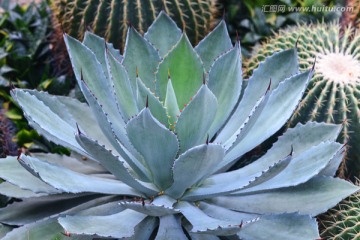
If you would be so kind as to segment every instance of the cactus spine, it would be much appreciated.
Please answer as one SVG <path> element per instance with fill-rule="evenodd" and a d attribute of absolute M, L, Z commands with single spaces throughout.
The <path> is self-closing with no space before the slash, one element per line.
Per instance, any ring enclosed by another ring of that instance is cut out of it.
<path fill-rule="evenodd" d="M 211 27 L 216 9 L 215 4 L 215 0 L 54 0 L 53 9 L 55 16 L 66 32 L 75 37 L 82 39 L 85 31 L 89 28 L 97 35 L 105 37 L 108 41 L 113 43 L 116 48 L 122 49 L 125 44 L 128 23 L 132 25 L 142 34 L 149 27 L 161 10 L 164 10 L 187 32 L 190 39 L 193 43 L 197 43 L 201 39 L 207 34 Z"/>
<path fill-rule="evenodd" d="M 348 143 L 348 151 L 344 163 L 338 173 L 342 176 L 360 177 L 360 148 L 358 144 L 360 141 L 360 100 L 360 35 L 359 31 L 349 27 L 343 29 L 342 34 L 339 27 L 336 23 L 328 25 L 324 24 L 320 24 L 309 26 L 298 26 L 286 30 L 282 30 L 274 37 L 255 50 L 252 57 L 245 63 L 247 77 L 257 67 L 260 61 L 262 61 L 273 52 L 293 47 L 298 40 L 297 46 L 300 68 L 301 70 L 308 69 L 313 63 L 316 57 L 316 62 L 315 73 L 297 110 L 289 122 L 289 126 L 293 126 L 299 122 L 313 121 L 343 124 L 343 129 L 339 141 Z"/>
<path fill-rule="evenodd" d="M 355 193 L 357 194 L 352 195 L 346 199 L 341 202 L 335 207 L 319 217 L 320 221 L 321 237 L 325 239 L 339 240 L 350 239 L 360 239 L 360 193 Z"/>

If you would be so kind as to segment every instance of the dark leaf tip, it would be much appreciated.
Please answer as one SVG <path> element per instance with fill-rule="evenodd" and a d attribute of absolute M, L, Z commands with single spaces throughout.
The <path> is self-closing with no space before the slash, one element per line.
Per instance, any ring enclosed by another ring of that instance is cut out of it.
<path fill-rule="evenodd" d="M 149 105 L 148 99 L 148 96 L 147 94 L 146 100 L 146 104 L 145 105 L 147 109 Z"/>

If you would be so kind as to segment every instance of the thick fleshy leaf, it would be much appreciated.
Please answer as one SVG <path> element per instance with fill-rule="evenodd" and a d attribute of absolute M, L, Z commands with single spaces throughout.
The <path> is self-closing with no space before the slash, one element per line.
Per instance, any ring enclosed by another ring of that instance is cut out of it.
<path fill-rule="evenodd" d="M 59 193 L 60 191 L 45 183 L 33 175 L 21 166 L 16 157 L 10 156 L 4 159 L 1 159 L 0 164 L 0 174 L 2 179 L 8 181 L 8 182 L 25 190 L 29 190 L 35 193 L 45 193 L 50 194 Z"/>
<path fill-rule="evenodd" d="M 94 159 L 98 159 L 101 164 L 119 180 L 135 189 L 144 193 L 149 196 L 157 194 L 155 187 L 150 188 L 149 184 L 143 183 L 135 179 L 126 167 L 124 162 L 120 158 L 115 156 L 108 150 L 83 134 L 81 132 L 75 136 L 80 145 L 84 147 L 94 158 Z"/>
<path fill-rule="evenodd" d="M 330 176 L 332 177 L 336 175 L 337 169 L 338 171 L 339 166 L 344 158 L 345 151 L 344 147 L 341 149 L 335 154 L 328 164 L 319 174 L 319 175 Z"/>
<path fill-rule="evenodd" d="M 127 70 L 130 78 L 131 85 L 133 86 L 133 90 L 135 91 L 136 79 L 137 75 L 143 80 L 144 84 L 154 92 L 155 90 L 155 76 L 154 74 L 158 65 L 160 61 L 160 57 L 158 51 L 132 27 L 130 27 L 127 34 L 126 43 L 124 53 L 124 58 L 123 63 Z"/>
<path fill-rule="evenodd" d="M 11 225 L 22 225 L 31 223 L 48 217 L 57 215 L 61 213 L 93 199 L 99 197 L 99 195 L 88 195 L 84 194 L 80 195 L 66 194 L 57 195 L 47 196 L 35 198 L 26 199 L 21 202 L 15 202 L 5 207 L 0 209 L 0 222 Z"/>
<path fill-rule="evenodd" d="M 329 177 L 317 177 L 305 183 L 294 187 L 284 188 L 256 194 L 233 196 L 229 196 L 213 198 L 211 201 L 216 204 L 222 206 L 238 211 L 244 211 L 252 213 L 269 214 L 293 213 L 298 212 L 301 214 L 308 214 L 315 216 L 324 212 L 335 205 L 344 198 L 359 190 L 360 188 L 344 180 Z"/>
<path fill-rule="evenodd" d="M 105 60 L 105 56 L 106 44 L 104 39 L 86 30 L 83 41 L 82 43 L 87 47 L 95 54 L 96 58 L 100 63 L 103 71 L 107 79 L 111 79 L 109 77 Z"/>
<path fill-rule="evenodd" d="M 126 128 L 127 133 L 132 144 L 144 158 L 145 164 L 150 171 L 153 179 L 154 184 L 158 186 L 160 190 L 164 190 L 172 184 L 171 169 L 179 148 L 178 140 L 175 134 L 165 127 L 157 120 L 153 117 L 148 108 L 144 108 L 139 114 L 139 115 L 129 121 Z"/>
<path fill-rule="evenodd" d="M 153 204 L 155 203 L 150 203 L 146 201 L 147 202 L 141 203 L 143 202 L 120 202 L 120 205 L 128 209 L 131 209 L 137 212 L 139 212 L 149 216 L 159 217 L 162 216 L 171 215 L 179 213 L 179 211 L 173 208 L 157 205 Z"/>
<path fill-rule="evenodd" d="M 237 222 L 242 221 L 244 225 L 249 222 L 253 222 L 258 220 L 260 216 L 259 214 L 249 214 L 251 213 L 233 211 L 223 207 L 203 202 L 202 201 L 198 203 L 198 207 L 206 214 L 211 217 L 218 219 L 229 221 Z"/>
<path fill-rule="evenodd" d="M 241 144 L 238 144 L 227 153 L 224 161 L 219 167 L 229 166 L 238 158 L 264 141 L 281 128 L 291 116 L 302 96 L 309 80 L 312 76 L 312 72 L 308 73 L 309 72 L 296 75 L 280 83 L 276 89 L 269 94 L 271 94 L 263 110 L 251 129 L 251 134 L 247 134 L 246 137 L 242 139 Z"/>
<path fill-rule="evenodd" d="M 203 81 L 204 68 L 199 57 L 192 47 L 187 37 L 183 34 L 179 41 L 171 51 L 164 57 L 163 61 L 159 64 L 156 76 L 157 92 L 161 100 L 165 100 L 169 72 L 172 80 L 173 87 L 175 91 L 179 108 L 182 109 L 184 105 L 189 103 L 191 98 L 192 98 L 200 87 Z"/>
<path fill-rule="evenodd" d="M 96 97 L 98 99 L 99 103 L 103 105 L 104 111 L 108 114 L 111 121 L 117 120 L 120 123 L 122 119 L 120 114 L 118 111 L 117 105 L 114 97 L 112 84 L 106 75 L 104 70 L 107 67 L 102 67 L 101 63 L 97 59 L 95 54 L 87 47 L 83 44 L 77 40 L 65 34 L 65 43 L 66 43 L 70 58 L 77 81 L 82 91 L 83 89 L 81 82 L 85 81 L 87 86 L 90 90 Z M 104 44 L 103 46 L 98 48 L 104 48 Z M 105 54 L 104 50 L 101 54 Z M 85 95 L 86 100 L 88 100 Z"/>
<path fill-rule="evenodd" d="M 45 196 L 49 194 L 45 193 L 34 193 L 34 192 L 30 190 L 22 189 L 19 187 L 8 182 L 4 182 L 0 184 L 0 194 L 5 196 L 15 198 L 22 199 L 36 197 Z"/>
<path fill-rule="evenodd" d="M 323 142 L 330 141 L 335 141 L 341 129 L 340 125 L 329 124 L 321 123 L 309 122 L 304 125 L 299 123 L 295 128 L 289 129 L 281 136 L 279 137 L 277 142 L 273 144 L 272 148 L 263 156 L 254 162 L 246 166 L 231 173 L 234 177 L 233 181 L 237 178 L 245 178 L 245 176 L 250 176 L 264 170 L 268 169 L 272 165 L 276 163 L 290 153 L 291 149 L 297 150 L 292 153 L 293 157 L 295 157 L 301 154 L 309 149 L 313 146 L 317 146 Z M 221 178 L 226 179 L 231 178 L 228 176 L 224 176 L 219 178 L 220 181 Z"/>
<path fill-rule="evenodd" d="M 40 160 L 43 161 L 56 164 L 60 166 L 71 170 L 77 172 L 85 174 L 101 174 L 108 173 L 108 172 L 104 167 L 100 165 L 100 163 L 90 159 L 77 154 L 78 153 L 72 152 L 70 156 L 62 155 L 58 154 L 42 153 L 31 153 L 31 156 Z"/>
<path fill-rule="evenodd" d="M 292 214 L 287 214 L 262 216 L 259 221 L 246 225 L 242 229 L 237 235 L 242 239 L 268 240 L 270 235 L 272 239 L 300 240 L 319 239 L 318 228 L 317 224 L 316 219 L 306 215 L 301 215 L 294 213 Z"/>
<path fill-rule="evenodd" d="M 196 188 L 187 193 L 184 199 L 192 201 L 198 201 L 196 200 L 206 199 L 217 196 L 224 196 L 242 189 L 250 185 L 270 179 L 278 174 L 286 168 L 292 157 L 291 154 L 285 158 L 272 165 L 267 168 L 261 169 L 260 168 L 256 171 L 252 173 L 246 173 L 240 169 L 236 170 L 213 175 L 208 178 L 200 185 Z"/>
<path fill-rule="evenodd" d="M 57 113 L 61 104 L 52 106 L 52 103 L 54 99 L 49 96 L 51 95 L 43 95 L 43 100 L 48 99 L 48 101 L 44 102 L 39 99 L 34 95 L 31 95 L 29 92 L 19 89 L 15 89 L 12 93 L 12 95 L 16 101 L 17 101 L 24 112 L 24 114 L 28 120 L 30 125 L 42 135 L 43 135 L 48 139 L 56 143 L 72 149 L 80 153 L 87 154 L 79 145 L 76 141 L 74 137 L 74 133 L 76 132 L 76 127 L 75 123 L 72 125 L 69 124 L 69 118 L 72 116 L 67 115 L 67 118 L 64 114 L 60 116 Z M 52 110 L 51 108 L 55 108 L 57 110 Z M 66 111 L 64 108 L 63 110 L 65 113 Z"/>
<path fill-rule="evenodd" d="M 106 56 L 106 64 L 108 68 L 107 70 L 109 73 L 110 79 L 113 81 L 117 101 L 119 106 L 120 111 L 125 120 L 130 118 L 138 113 L 138 109 L 136 104 L 135 97 L 133 90 L 131 86 L 128 74 L 124 66 L 117 60 L 114 57 L 110 52 L 107 52 Z"/>
<path fill-rule="evenodd" d="M 39 176 L 40 179 L 57 189 L 59 189 L 65 192 L 74 193 L 86 192 L 90 192 L 108 194 L 112 194 L 127 195 L 138 196 L 140 195 L 137 191 L 126 185 L 116 180 L 104 178 L 96 177 L 75 172 L 57 165 L 45 162 L 42 162 L 34 158 L 25 155 L 21 155 L 20 162 L 24 167 L 30 171 L 35 175 Z"/>
<path fill-rule="evenodd" d="M 198 53 L 204 64 L 205 70 L 208 71 L 216 58 L 227 51 L 232 48 L 232 44 L 227 30 L 225 21 L 223 19 L 204 39 L 200 41 L 198 45 L 195 48 L 196 52 Z M 224 68 L 227 69 L 227 67 Z"/>
<path fill-rule="evenodd" d="M 121 212 L 116 214 L 105 216 L 71 216 L 63 217 L 59 218 L 59 222 L 64 228 L 64 229 L 72 234 L 79 235 L 96 235 L 101 237 L 105 237 L 120 238 L 130 237 L 134 235 L 134 229 L 146 216 L 146 215 L 130 210 L 125 210 Z M 123 218 L 123 221 L 119 220 Z"/>
<path fill-rule="evenodd" d="M 62 96 L 53 96 L 57 101 L 62 103 L 65 107 L 68 112 L 72 115 L 74 122 L 76 122 L 82 131 L 91 137 L 96 138 L 100 143 L 105 144 L 109 148 L 115 151 L 115 149 L 104 134 L 98 124 L 95 116 L 90 108 L 88 104 L 81 102 L 74 98 Z M 61 109 L 63 113 L 64 108 Z M 28 91 L 31 93 L 33 92 Z"/>
<path fill-rule="evenodd" d="M 18 228 L 16 228 L 6 235 L 2 240 L 22 240 L 43 239 L 66 240 L 70 238 L 63 235 L 64 230 L 61 226 L 57 221 L 56 218 L 52 218 L 44 220 L 28 224 Z M 72 236 L 71 239 L 74 240 L 90 240 L 93 238 L 87 237 L 82 237 Z"/>
<path fill-rule="evenodd" d="M 215 117 L 214 121 L 209 131 L 211 139 L 215 134 L 225 123 L 237 103 L 240 96 L 242 81 L 241 56 L 240 48 L 239 44 L 235 44 L 237 45 L 231 50 L 217 59 L 211 67 L 209 74 L 208 81 L 208 85 L 209 89 L 213 92 L 217 99 L 218 103 L 218 110 Z"/>
<path fill-rule="evenodd" d="M 169 119 L 169 125 L 170 129 L 173 129 L 177 121 L 177 119 L 180 114 L 180 110 L 177 103 L 175 92 L 172 85 L 171 80 L 169 77 L 166 94 L 164 105 L 166 109 L 167 115 Z"/>
<path fill-rule="evenodd" d="M 184 233 L 181 223 L 181 219 L 179 216 L 171 215 L 167 215 L 165 216 L 161 216 L 160 219 L 159 229 L 156 237 L 155 240 L 166 240 L 170 239 L 175 240 L 186 240 L 188 239 Z"/>
<path fill-rule="evenodd" d="M 249 80 L 240 103 L 224 128 L 217 137 L 216 142 L 224 142 L 228 140 L 238 128 L 242 125 L 257 101 L 261 97 L 268 87 L 270 78 L 272 83 L 270 91 L 277 88 L 280 82 L 298 72 L 297 53 L 295 49 L 291 49 L 277 53 L 268 58 L 262 63 L 259 66 L 254 72 L 253 76 Z M 276 63 L 276 66 L 273 64 Z"/>
<path fill-rule="evenodd" d="M 87 98 L 88 102 L 92 109 L 97 120 L 98 124 L 112 145 L 137 174 L 140 178 L 140 179 L 145 181 L 149 179 L 143 166 L 137 159 L 142 159 L 137 152 L 133 147 L 130 142 L 130 141 L 126 135 L 125 127 L 119 126 L 119 122 L 115 122 L 113 123 L 109 121 L 108 116 L 103 110 L 101 105 L 97 101 L 96 97 L 92 94 L 85 84 L 86 83 L 81 82 L 84 94 Z"/>
<path fill-rule="evenodd" d="M 213 144 L 204 144 L 190 149 L 178 157 L 174 163 L 173 172 L 174 183 L 166 192 L 171 196 L 176 199 L 180 198 L 186 190 L 191 188 L 195 184 L 206 178 L 211 175 L 219 162 L 223 159 L 225 152 L 221 145 Z"/>
<path fill-rule="evenodd" d="M 259 184 L 251 185 L 245 189 L 238 191 L 233 194 L 241 193 L 261 191 L 274 189 L 278 188 L 289 187 L 298 185 L 307 181 L 321 172 L 328 164 L 333 157 L 339 152 L 342 145 L 338 143 L 334 142 L 327 142 L 319 145 L 315 146 L 304 152 L 300 155 L 291 159 L 290 163 L 282 171 L 266 181 L 263 181 L 261 175 L 257 180 L 261 183 Z"/>
<path fill-rule="evenodd" d="M 199 91 L 194 97 L 187 107 L 185 107 L 178 119 L 175 129 L 180 143 L 180 152 L 182 153 L 194 146 L 204 143 L 207 137 L 208 132 L 211 125 L 213 121 L 217 111 L 217 102 L 216 98 L 206 85 L 202 85 Z"/>
<path fill-rule="evenodd" d="M 180 201 L 174 206 L 179 209 L 188 221 L 191 223 L 192 227 L 191 232 L 198 233 L 210 233 L 216 235 L 233 235 L 240 231 L 241 218 L 237 221 L 222 220 L 211 217 L 207 215 L 197 207 L 185 201 Z"/>
<path fill-rule="evenodd" d="M 162 10 L 160 13 L 152 24 L 148 29 L 144 36 L 147 39 L 158 49 L 161 57 L 164 57 L 178 41 L 181 36 L 181 30 L 177 26 L 175 22 Z"/>
<path fill-rule="evenodd" d="M 148 101 L 148 106 L 151 110 L 153 116 L 164 125 L 168 125 L 168 120 L 166 112 L 166 110 L 163 105 L 150 89 L 146 87 L 140 78 L 137 78 L 136 81 L 137 85 L 136 94 L 138 109 L 142 109 L 146 107 L 146 101 Z"/>
<path fill-rule="evenodd" d="M 0 224 L 0 238 L 4 239 L 3 238 L 6 234 L 12 230 L 13 229 L 9 226 L 5 226 L 7 225 Z"/>

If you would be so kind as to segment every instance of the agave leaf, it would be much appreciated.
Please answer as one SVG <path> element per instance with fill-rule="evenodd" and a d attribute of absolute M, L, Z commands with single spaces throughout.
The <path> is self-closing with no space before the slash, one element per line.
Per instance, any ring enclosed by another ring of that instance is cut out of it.
<path fill-rule="evenodd" d="M 159 228 L 157 236 L 154 240 L 166 240 L 170 239 L 175 240 L 186 240 L 188 239 L 184 233 L 182 229 L 181 223 L 181 219 L 179 216 L 173 215 L 165 215 L 167 216 L 162 216 L 160 217 L 160 221 Z"/>
<path fill-rule="evenodd" d="M 141 158 L 130 142 L 123 127 L 117 125 L 118 122 L 112 123 L 108 120 L 108 116 L 104 112 L 101 106 L 96 100 L 96 97 L 94 96 L 83 82 L 81 82 L 84 94 L 87 98 L 89 104 L 92 109 L 97 120 L 98 124 L 112 145 L 117 151 L 132 168 L 136 172 L 140 179 L 145 181 L 149 179 L 146 174 L 146 170 L 144 167 L 137 159 L 141 159 Z"/>
<path fill-rule="evenodd" d="M 115 151 L 112 145 L 104 134 L 99 126 L 93 113 L 88 104 L 81 102 L 74 98 L 62 96 L 52 96 L 58 101 L 65 105 L 66 110 L 71 114 L 74 120 L 81 128 L 81 130 L 90 136 L 96 138 L 100 143 L 105 144 L 109 148 Z M 64 109 L 61 110 L 64 111 Z"/>
<path fill-rule="evenodd" d="M 169 78 L 167 86 L 166 96 L 165 98 L 164 105 L 166 109 L 168 118 L 169 118 L 168 122 L 169 122 L 170 129 L 173 129 L 175 124 L 176 124 L 178 116 L 180 115 L 180 110 L 177 103 L 175 91 L 174 90 L 171 81 L 171 79 Z"/>
<path fill-rule="evenodd" d="M 287 157 L 264 169 L 257 169 L 257 171 L 250 174 L 245 172 L 240 169 L 234 171 L 226 172 L 218 174 L 211 176 L 195 189 L 187 193 L 183 198 L 184 199 L 194 201 L 201 199 L 213 197 L 218 196 L 222 196 L 242 189 L 250 185 L 270 179 L 278 174 L 286 168 L 292 157 L 291 155 L 287 156 Z"/>
<path fill-rule="evenodd" d="M 163 11 L 161 11 L 155 20 L 152 24 L 148 29 L 144 36 L 148 40 L 157 48 L 161 57 L 164 57 L 179 40 L 181 36 L 181 30 L 177 26 L 175 22 Z"/>
<path fill-rule="evenodd" d="M 330 141 L 335 141 L 341 128 L 339 125 L 309 122 L 304 125 L 299 123 L 295 128 L 289 129 L 281 136 L 279 137 L 277 142 L 273 144 L 272 148 L 263 156 L 254 162 L 240 169 L 236 170 L 237 174 L 237 178 L 248 176 L 255 174 L 268 168 L 275 163 L 276 163 L 285 156 L 289 154 L 292 148 L 296 150 L 292 153 L 293 157 L 301 154 L 306 151 L 313 146 L 317 146 L 323 142 Z"/>
<path fill-rule="evenodd" d="M 193 233 L 189 233 L 189 236 L 190 234 L 192 240 L 220 240 L 220 238 L 214 235 L 200 233 L 200 234 Z"/>
<path fill-rule="evenodd" d="M 226 120 L 228 119 L 238 100 L 240 96 L 242 81 L 241 58 L 240 46 L 237 43 L 236 46 L 232 49 L 217 59 L 211 67 L 209 74 L 209 78 L 208 85 L 209 89 L 213 92 L 217 99 L 218 103 L 218 110 L 215 117 L 214 121 L 209 131 L 211 139 L 217 131 L 224 125 Z"/>
<path fill-rule="evenodd" d="M 114 57 L 111 53 L 107 52 L 106 57 L 106 66 L 108 66 L 107 72 L 108 70 L 110 78 L 114 84 L 117 101 L 119 105 L 119 109 L 124 119 L 128 119 L 137 114 L 138 110 L 134 96 L 133 90 L 131 86 L 128 74 L 124 66 L 117 60 Z"/>
<path fill-rule="evenodd" d="M 219 145 L 215 144 L 204 144 L 190 149 L 181 155 L 175 161 L 173 169 L 173 174 L 174 182 L 172 186 L 166 191 L 169 195 L 176 199 L 181 197 L 187 189 L 191 188 L 191 186 L 200 181 L 206 178 L 213 173 L 214 170 L 217 165 L 223 158 L 225 153 L 223 148 Z"/>
<path fill-rule="evenodd" d="M 345 149 L 343 149 L 344 147 L 338 151 L 333 157 L 328 164 L 319 174 L 319 175 L 328 176 L 335 176 L 337 171 L 339 167 L 339 166 L 344 158 L 344 155 Z"/>
<path fill-rule="evenodd" d="M 99 160 L 101 164 L 119 180 L 131 187 L 145 193 L 150 196 L 158 193 L 154 189 L 155 187 L 150 188 L 134 178 L 129 171 L 125 166 L 123 161 L 117 157 L 112 154 L 111 152 L 83 134 L 79 132 L 76 136 L 76 140 L 78 141 L 80 145 L 84 147 L 94 158 Z"/>
<path fill-rule="evenodd" d="M 146 217 L 145 219 L 138 224 L 135 228 L 135 235 L 131 238 L 128 240 L 135 239 L 150 239 L 151 237 L 151 236 L 158 225 L 158 219 L 153 217 Z"/>
<path fill-rule="evenodd" d="M 61 195 L 55 195 L 33 198 L 27 199 L 21 202 L 15 202 L 5 207 L 0 209 L 0 222 L 5 224 L 14 225 L 22 225 L 27 224 L 44 219 L 48 217 L 57 215 L 62 212 L 64 212 L 74 207 L 89 201 L 100 196 L 84 194 L 80 195 L 66 194 Z"/>
<path fill-rule="evenodd" d="M 266 240 L 269 239 L 269 236 L 274 239 L 300 240 L 319 239 L 316 219 L 312 218 L 307 215 L 300 215 L 296 213 L 289 214 L 271 215 L 266 216 L 262 216 L 259 221 L 249 224 L 245 225 L 237 235 L 242 239 Z"/>
<path fill-rule="evenodd" d="M 230 166 L 236 159 L 252 149 L 272 135 L 282 127 L 289 118 L 295 109 L 305 90 L 307 84 L 313 73 L 306 73 L 306 72 L 294 76 L 281 83 L 271 94 L 263 110 L 254 125 L 259 127 L 255 128 L 252 128 L 251 134 L 246 135 L 244 139 L 227 153 L 223 162 L 220 167 Z"/>
<path fill-rule="evenodd" d="M 208 131 L 213 121 L 217 111 L 217 102 L 216 98 L 206 85 L 202 85 L 200 89 L 186 108 L 184 109 L 179 117 L 175 127 L 175 131 L 177 134 L 180 144 L 180 152 L 182 153 L 194 146 L 204 143 L 206 139 Z"/>
<path fill-rule="evenodd" d="M 95 54 L 96 58 L 100 63 L 103 71 L 107 79 L 110 80 L 106 65 L 105 58 L 106 44 L 104 39 L 86 30 L 83 41 L 82 43 L 87 47 Z"/>
<path fill-rule="evenodd" d="M 195 47 L 195 51 L 198 53 L 204 64 L 205 70 L 209 71 L 211 66 L 216 58 L 233 47 L 232 43 L 227 30 L 225 21 L 223 19 L 204 39 L 200 41 L 198 45 Z"/>
<path fill-rule="evenodd" d="M 50 186 L 34 176 L 29 172 L 21 166 L 16 157 L 10 156 L 4 159 L 1 159 L 0 164 L 0 170 L 1 178 L 16 186 L 20 187 L 20 188 L 25 190 L 29 190 L 35 193 L 45 193 L 50 194 L 59 193 L 60 191 Z"/>
<path fill-rule="evenodd" d="M 0 238 L 4 239 L 3 238 L 6 234 L 12 230 L 12 229 L 11 227 L 6 225 L 0 224 Z M 19 239 L 17 238 L 13 240 Z"/>
<path fill-rule="evenodd" d="M 123 238 L 128 237 L 132 237 L 134 234 L 134 228 L 147 216 L 143 214 L 136 212 L 132 210 L 124 210 L 122 212 L 106 216 L 68 216 L 59 218 L 59 222 L 64 228 L 64 229 L 72 234 L 79 235 L 96 235 L 102 237 Z"/>
<path fill-rule="evenodd" d="M 119 50 L 115 48 L 113 44 L 111 43 L 106 43 L 107 48 L 108 50 L 111 54 L 117 61 L 122 62 L 123 60 L 123 56 L 121 55 Z"/>
<path fill-rule="evenodd" d="M 305 182 L 315 176 L 319 174 L 319 172 L 325 168 L 329 162 L 337 153 L 340 149 L 342 145 L 338 143 L 334 142 L 327 142 L 313 147 L 292 159 L 285 169 L 267 181 L 261 182 L 261 176 L 256 180 L 260 180 L 260 184 L 255 182 L 249 186 L 244 189 L 238 191 L 233 194 L 261 191 L 279 188 L 295 186 Z"/>
<path fill-rule="evenodd" d="M 48 239 L 65 240 L 70 238 L 62 234 L 64 231 L 60 224 L 57 222 L 56 218 L 50 218 L 48 219 L 29 224 L 27 224 L 21 227 L 14 229 L 5 236 L 2 240 L 19 240 L 40 239 Z M 78 240 L 90 240 L 93 238 L 88 237 L 84 237 L 72 236 L 71 239 Z"/>
<path fill-rule="evenodd" d="M 198 233 L 208 233 L 216 235 L 233 235 L 240 231 L 241 220 L 235 221 L 223 220 L 214 218 L 207 215 L 197 207 L 185 201 L 180 201 L 174 206 L 179 209 L 188 221 L 191 223 L 192 227 L 191 232 Z"/>
<path fill-rule="evenodd" d="M 258 101 L 245 121 L 236 133 L 236 138 L 233 142 L 233 138 L 226 142 L 224 144 L 225 149 L 229 152 L 230 151 L 235 147 L 240 144 L 245 139 L 247 135 L 252 133 L 253 127 L 254 127 L 258 126 L 256 124 L 258 119 L 263 112 L 263 111 L 269 100 L 270 96 L 270 95 L 267 91 Z"/>
<path fill-rule="evenodd" d="M 116 180 L 96 177 L 75 172 L 57 165 L 45 162 L 42 162 L 37 159 L 25 155 L 21 155 L 20 162 L 23 166 L 37 176 L 42 180 L 57 189 L 61 189 L 62 191 L 71 193 L 90 192 L 100 193 L 107 194 L 115 194 L 124 195 L 137 196 L 140 194 L 130 187 Z"/>
<path fill-rule="evenodd" d="M 130 140 L 132 143 L 144 158 L 145 164 L 150 171 L 151 172 L 154 184 L 158 186 L 162 190 L 163 190 L 170 186 L 173 182 L 171 174 L 171 169 L 179 148 L 178 141 L 176 135 L 163 126 L 162 124 L 153 117 L 148 108 L 145 108 L 140 112 L 138 116 L 130 120 L 127 125 L 126 130 Z"/>
<path fill-rule="evenodd" d="M 184 105 L 189 103 L 191 99 L 202 84 L 204 71 L 202 63 L 199 57 L 192 47 L 186 35 L 183 34 L 178 42 L 172 50 L 164 57 L 163 61 L 159 64 L 156 75 L 157 93 L 160 97 L 161 101 L 165 99 L 167 87 L 169 72 L 172 80 L 173 87 L 175 91 L 179 108 L 182 109 Z"/>
<path fill-rule="evenodd" d="M 168 119 L 166 114 L 166 110 L 163 105 L 150 89 L 147 88 L 139 77 L 136 79 L 137 85 L 137 89 L 136 93 L 138 106 L 138 109 L 142 109 L 146 107 L 146 101 L 148 101 L 148 105 L 154 117 L 163 124 L 166 125 L 168 124 Z"/>
<path fill-rule="evenodd" d="M 158 205 L 145 201 L 144 203 L 138 202 L 120 202 L 120 205 L 128 209 L 131 209 L 137 212 L 139 212 L 149 216 L 159 217 L 169 215 L 173 215 L 179 213 L 179 211 L 171 207 L 169 207 Z"/>
<path fill-rule="evenodd" d="M 246 118 L 252 110 L 252 108 L 268 87 L 270 78 L 272 83 L 271 86 L 270 91 L 277 88 L 280 82 L 298 72 L 297 53 L 295 49 L 291 49 L 277 53 L 267 58 L 264 62 L 259 65 L 258 69 L 254 71 L 253 77 L 249 80 L 240 103 L 239 104 L 226 125 L 219 134 L 216 140 L 219 142 L 224 142 L 233 135 L 245 121 Z M 277 66 L 273 66 L 275 62 Z"/>
<path fill-rule="evenodd" d="M 117 107 L 113 91 L 113 87 L 109 80 L 106 76 L 104 71 L 105 67 L 103 68 L 101 64 L 96 57 L 96 55 L 87 47 L 83 44 L 77 40 L 65 34 L 65 40 L 76 78 L 79 85 L 82 91 L 84 91 L 81 82 L 85 81 L 87 86 L 90 90 L 96 97 L 100 103 L 104 106 L 104 111 L 109 114 L 110 121 L 114 121 L 115 119 L 120 123 L 122 119 Z M 104 50 L 101 54 L 105 54 Z"/>
<path fill-rule="evenodd" d="M 146 87 L 150 88 L 153 93 L 155 90 L 155 76 L 154 74 L 156 70 L 157 66 L 160 61 L 160 57 L 158 51 L 132 27 L 130 27 L 127 34 L 126 43 L 124 53 L 124 58 L 123 63 L 127 70 L 130 78 L 130 81 L 134 91 L 136 90 L 136 79 L 137 75 L 142 79 Z"/>
<path fill-rule="evenodd" d="M 247 195 L 216 197 L 211 200 L 214 204 L 238 211 L 243 211 L 262 214 L 270 214 L 293 213 L 297 212 L 301 214 L 307 214 L 314 216 L 324 212 L 335 205 L 347 196 L 359 190 L 359 187 L 355 186 L 348 182 L 343 180 L 330 177 L 316 177 L 303 184 L 293 187 L 279 189 Z"/>
<path fill-rule="evenodd" d="M 104 167 L 100 165 L 100 163 L 90 159 L 91 158 L 86 158 L 76 154 L 75 152 L 72 152 L 70 156 L 56 154 L 44 153 L 31 153 L 31 156 L 40 160 L 43 161 L 56 164 L 68 169 L 73 170 L 73 171 L 85 174 L 103 174 L 108 172 Z"/>
<path fill-rule="evenodd" d="M 65 117 L 64 119 L 55 112 L 60 109 L 52 110 L 51 107 L 51 101 L 49 98 L 49 106 L 48 102 L 44 102 L 39 99 L 34 95 L 32 95 L 28 92 L 20 89 L 15 89 L 12 93 L 12 95 L 16 100 L 19 104 L 28 120 L 30 125 L 41 134 L 46 136 L 49 140 L 62 145 L 70 148 L 80 153 L 85 154 L 87 153 L 79 146 L 74 137 L 74 134 L 76 125 L 69 125 Z M 48 95 L 43 95 L 44 99 Z"/>
<path fill-rule="evenodd" d="M 226 208 L 201 201 L 201 202 L 198 203 L 198 207 L 206 214 L 211 217 L 218 219 L 229 221 L 236 222 L 242 221 L 244 225 L 248 222 L 252 222 L 258 220 L 260 216 L 259 214 L 252 214 L 250 213 L 233 211 Z"/>
<path fill-rule="evenodd" d="M 22 199 L 20 198 L 24 199 L 28 198 L 44 196 L 49 195 L 46 193 L 34 193 L 33 191 L 29 190 L 23 189 L 15 185 L 8 182 L 2 182 L 0 185 L 0 194 L 1 194 L 8 197 Z"/>

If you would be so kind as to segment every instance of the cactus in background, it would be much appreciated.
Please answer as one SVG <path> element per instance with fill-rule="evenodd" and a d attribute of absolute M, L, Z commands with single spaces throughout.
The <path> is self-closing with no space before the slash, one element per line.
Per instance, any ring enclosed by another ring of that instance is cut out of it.
<path fill-rule="evenodd" d="M 55 15 L 58 21 L 66 32 L 79 39 L 83 39 L 84 34 L 88 27 L 97 35 L 104 37 L 118 49 L 123 49 L 125 43 L 128 24 L 130 24 L 142 34 L 146 31 L 155 18 L 162 9 L 173 18 L 182 29 L 186 31 L 192 43 L 196 43 L 208 33 L 213 23 L 214 15 L 216 11 L 216 0 L 117 0 L 54 0 L 53 9 Z"/>
<path fill-rule="evenodd" d="M 253 70 L 262 61 L 274 51 L 280 51 L 295 45 L 296 41 L 300 67 L 303 70 L 312 65 L 316 57 L 316 65 L 314 75 L 298 108 L 289 122 L 288 126 L 294 126 L 299 122 L 304 123 L 308 121 L 314 121 L 332 123 L 343 124 L 343 128 L 342 133 L 338 140 L 343 143 L 348 143 L 348 151 L 339 171 L 340 176 L 347 177 L 360 177 L 360 133 L 360 53 L 360 32 L 351 28 L 345 28 L 342 35 L 337 24 L 318 24 L 310 26 L 305 25 L 280 31 L 275 37 L 271 38 L 255 50 L 252 57 L 246 63 L 246 75 L 250 75 Z"/>
<path fill-rule="evenodd" d="M 360 239 L 360 193 L 356 193 L 341 202 L 335 207 L 331 209 L 325 214 L 324 214 L 319 217 L 320 223 L 321 237 L 324 239 L 340 240 L 351 239 Z"/>

